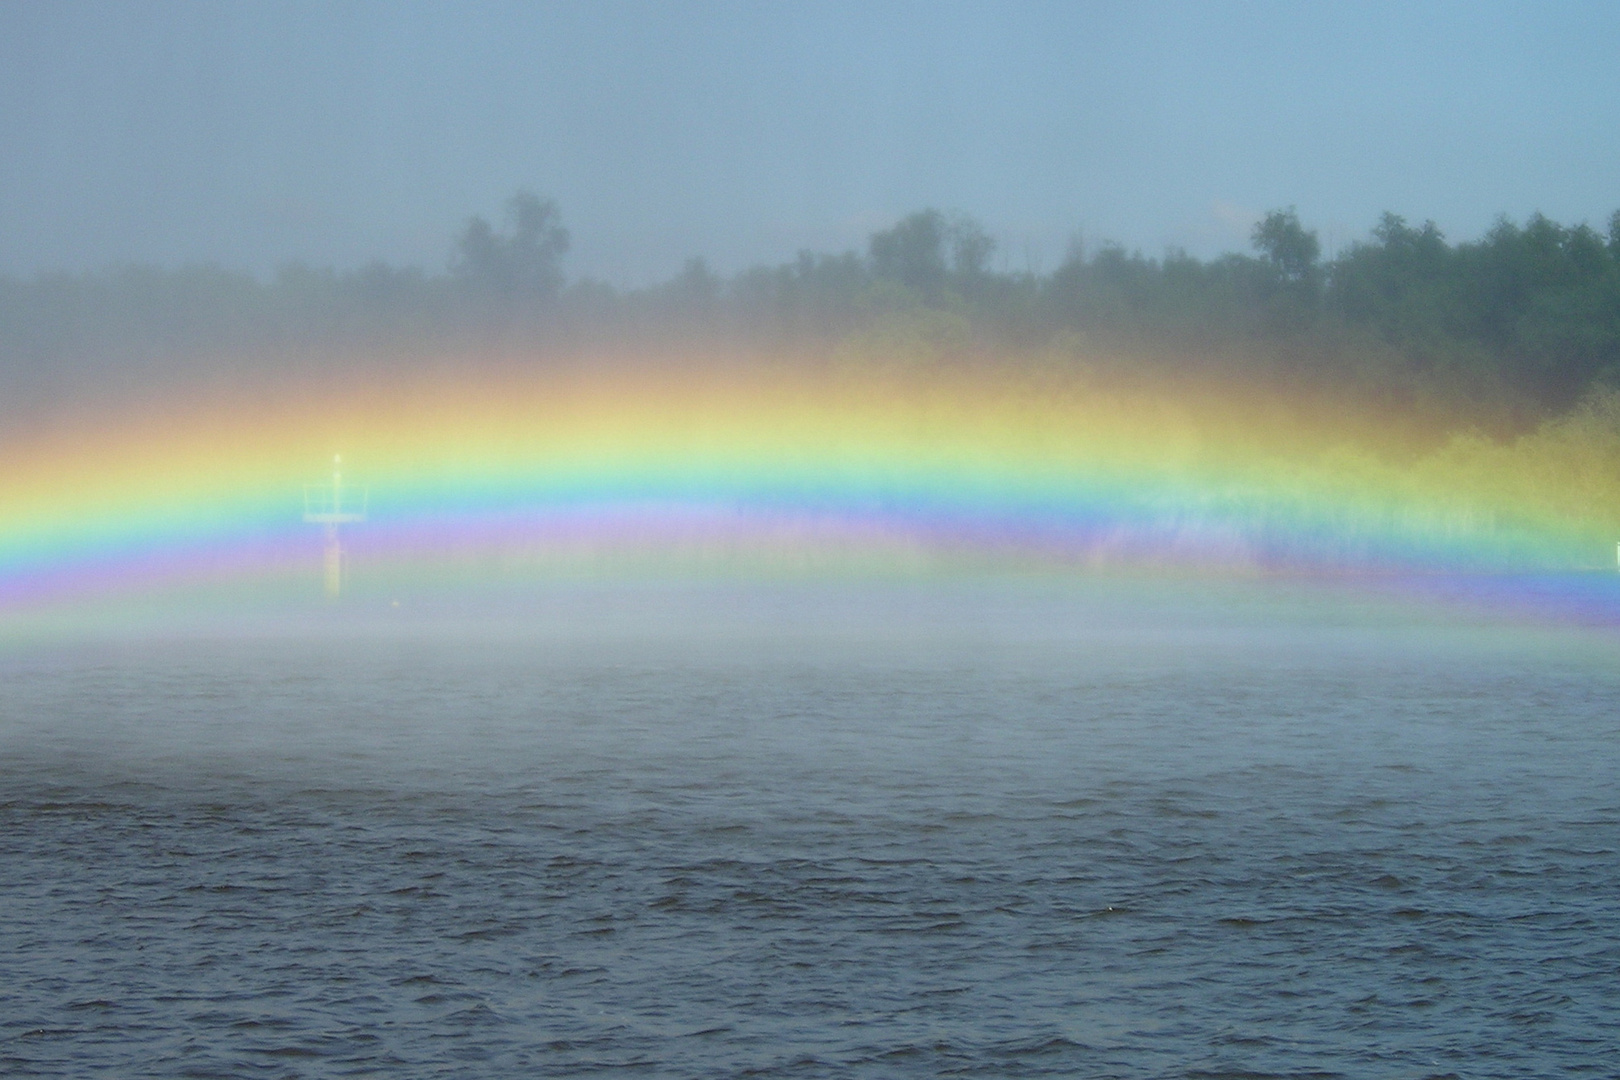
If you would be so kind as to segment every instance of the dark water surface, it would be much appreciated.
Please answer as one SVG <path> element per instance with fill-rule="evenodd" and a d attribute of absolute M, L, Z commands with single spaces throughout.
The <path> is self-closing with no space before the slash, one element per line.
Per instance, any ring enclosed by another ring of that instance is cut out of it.
<path fill-rule="evenodd" d="M 421 618 L 263 631 L 9 646 L 0 656 L 0 1074 L 8 1076 L 543 1076 L 1612 1077 L 1620 1064 L 1620 640 L 1600 632 L 1473 627 L 1306 597 L 1048 597 L 1028 587 L 970 591 L 713 590 L 654 602 L 573 594 L 533 625 Z"/>

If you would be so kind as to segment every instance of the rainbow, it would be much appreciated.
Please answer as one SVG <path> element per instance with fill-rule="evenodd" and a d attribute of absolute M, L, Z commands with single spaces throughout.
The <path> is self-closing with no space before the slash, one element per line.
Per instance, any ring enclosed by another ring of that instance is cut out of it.
<path fill-rule="evenodd" d="M 344 537 L 357 580 L 387 567 L 395 582 L 457 566 L 485 573 L 543 574 L 583 562 L 609 567 L 636 560 L 778 574 L 885 564 L 923 573 L 1010 563 L 1057 573 L 1125 566 L 1220 574 L 1285 574 L 1430 581 L 1467 575 L 1500 582 L 1566 580 L 1582 618 L 1615 622 L 1612 522 L 1567 511 L 1580 493 L 1548 502 L 1545 477 L 1518 490 L 1501 485 L 1492 462 L 1454 452 L 1394 463 L 1329 431 L 1268 423 L 1235 389 L 1225 395 L 1112 385 L 1069 372 L 999 367 L 872 372 L 787 363 L 466 365 L 473 375 L 403 375 L 396 380 L 305 382 L 275 391 L 108 412 L 12 435 L 0 449 L 0 612 L 209 580 L 283 578 L 303 590 L 319 571 L 320 535 L 301 520 L 303 486 L 321 482 L 334 452 L 342 454 L 348 479 L 368 489 L 368 520 Z"/>

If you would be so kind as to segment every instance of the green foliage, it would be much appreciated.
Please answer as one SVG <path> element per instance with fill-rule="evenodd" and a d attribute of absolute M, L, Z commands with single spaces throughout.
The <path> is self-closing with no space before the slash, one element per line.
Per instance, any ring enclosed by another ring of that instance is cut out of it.
<path fill-rule="evenodd" d="M 996 247 L 995 240 L 974 220 L 964 215 L 948 218 L 938 210 L 928 209 L 908 216 L 889 229 L 873 233 L 869 243 L 871 272 L 876 279 L 897 282 L 929 300 L 938 301 L 949 288 L 959 291 L 978 283 L 987 276 L 989 259 Z"/>
<path fill-rule="evenodd" d="M 1369 242 L 1356 245 L 1331 266 L 1330 301 L 1344 321 L 1371 329 L 1418 364 L 1461 367 L 1477 377 L 1496 379 L 1544 407 L 1566 408 L 1599 383 L 1620 381 L 1620 249 L 1586 226 L 1563 227 L 1538 214 L 1521 227 L 1503 219 L 1480 241 L 1449 246 L 1432 221 L 1415 230 L 1399 217 L 1386 213 Z"/>
<path fill-rule="evenodd" d="M 909 215 L 891 228 L 874 234 L 870 241 L 870 255 L 874 275 L 881 279 L 895 281 L 925 296 L 936 297 L 942 289 L 947 275 L 945 252 L 947 233 L 945 219 L 937 210 L 927 210 Z"/>
<path fill-rule="evenodd" d="M 1312 285 L 1317 277 L 1320 246 L 1315 233 L 1304 229 L 1293 207 L 1268 213 L 1252 230 L 1251 239 L 1254 245 L 1266 258 L 1281 283 L 1292 285 Z"/>
<path fill-rule="evenodd" d="M 560 214 L 554 202 L 540 199 L 531 192 L 520 191 L 509 200 L 506 213 L 510 232 L 498 235 L 483 217 L 471 217 L 458 240 L 451 272 L 475 291 L 504 303 L 543 301 L 554 298 L 565 282 L 560 264 L 570 245 L 569 233 L 561 226 Z"/>
<path fill-rule="evenodd" d="M 1286 382 L 1304 380 L 1397 410 L 1418 405 L 1497 433 L 1523 432 L 1604 388 L 1620 388 L 1620 210 L 1606 222 L 1607 232 L 1533 216 L 1521 225 L 1501 219 L 1480 239 L 1452 244 L 1436 226 L 1385 213 L 1365 239 L 1324 262 L 1317 238 L 1291 207 L 1266 214 L 1252 230 L 1254 254 L 1233 253 L 1204 261 L 1173 250 L 1155 258 L 1114 244 L 1076 245 L 1048 275 L 994 270 L 995 239 L 973 219 L 926 208 L 872 234 L 865 252 L 801 252 L 789 262 L 724 276 L 696 257 L 665 283 L 633 291 L 564 276 L 569 237 L 555 203 L 521 191 L 508 202 L 502 231 L 476 216 L 455 236 L 451 261 L 440 274 L 373 263 L 351 273 L 291 265 L 267 283 L 214 267 L 132 268 L 0 282 L 0 390 L 10 407 L 91 386 L 144 385 L 280 356 L 326 357 L 359 351 L 395 356 L 476 344 L 543 353 L 549 348 L 690 340 L 907 364 L 993 352 L 1051 355 L 1050 343 L 1079 341 L 1173 371 L 1213 356 L 1227 357 L 1237 373 Z"/>

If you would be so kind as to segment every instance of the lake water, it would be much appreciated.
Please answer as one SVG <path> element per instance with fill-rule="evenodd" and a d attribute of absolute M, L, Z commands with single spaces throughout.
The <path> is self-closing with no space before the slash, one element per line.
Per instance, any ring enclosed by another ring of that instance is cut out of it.
<path fill-rule="evenodd" d="M 0 1073 L 8 1076 L 1437 1077 L 1614 1076 L 1620 1041 L 1620 635 L 1502 624 L 1305 589 L 1025 582 L 558 588 L 489 611 L 410 606 L 9 643 L 0 654 Z"/>

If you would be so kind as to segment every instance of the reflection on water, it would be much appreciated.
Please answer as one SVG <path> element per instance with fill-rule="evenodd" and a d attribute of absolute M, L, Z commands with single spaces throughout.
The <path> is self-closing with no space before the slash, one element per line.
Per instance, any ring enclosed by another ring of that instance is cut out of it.
<path fill-rule="evenodd" d="M 1479 627 L 1314 593 L 1118 584 L 1071 589 L 1001 584 L 556 589 L 490 608 L 386 608 L 9 650 L 0 662 L 0 1070 L 9 1075 L 537 1075 L 834 1076 L 1597 1075 L 1609 1068 L 1620 1042 L 1611 1004 L 1620 987 L 1620 798 L 1615 640 L 1606 633 Z"/>

